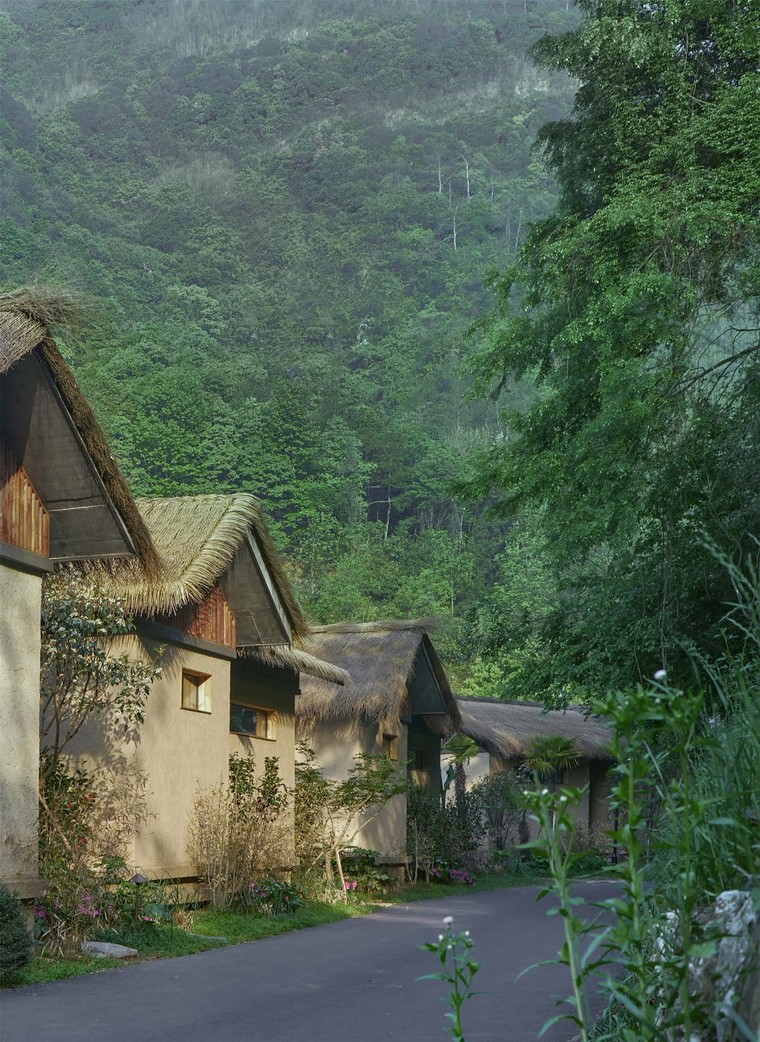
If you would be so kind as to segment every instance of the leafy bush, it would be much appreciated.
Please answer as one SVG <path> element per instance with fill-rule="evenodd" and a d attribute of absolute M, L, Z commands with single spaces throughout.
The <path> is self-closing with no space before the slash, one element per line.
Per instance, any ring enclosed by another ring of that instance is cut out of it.
<path fill-rule="evenodd" d="M 356 888 L 347 886 L 343 866 L 343 856 L 353 850 L 353 842 L 360 830 L 376 817 L 392 797 L 406 791 L 407 783 L 403 768 L 388 756 L 363 753 L 357 755 L 346 779 L 339 781 L 325 777 L 312 750 L 302 743 L 299 748 L 300 761 L 296 764 L 295 809 L 296 852 L 300 878 L 307 889 L 313 893 L 315 877 L 323 898 L 329 900 L 337 896 L 343 901 Z"/>
<path fill-rule="evenodd" d="M 343 852 L 344 869 L 352 878 L 346 881 L 346 892 L 359 892 L 371 894 L 381 894 L 387 892 L 393 885 L 394 881 L 392 876 L 382 870 L 377 864 L 378 852 L 370 849 L 356 847 L 352 847 Z"/>
<path fill-rule="evenodd" d="M 4 886 L 0 886 L 0 982 L 4 983 L 12 980 L 20 970 L 29 963 L 32 957 L 32 939 L 24 921 L 21 904 L 17 897 Z"/>
<path fill-rule="evenodd" d="M 230 759 L 230 785 L 196 795 L 193 820 L 191 824 L 188 848 L 200 877 L 207 887 L 212 904 L 219 908 L 227 908 L 246 900 L 250 884 L 261 879 L 268 879 L 287 866 L 292 856 L 290 827 L 284 816 L 288 801 L 287 791 L 279 776 L 277 757 L 267 757 L 262 778 L 256 778 L 253 756 L 243 758 L 233 755 Z"/>
<path fill-rule="evenodd" d="M 412 785 L 408 789 L 407 804 L 407 852 L 411 859 L 410 874 L 413 882 L 417 881 L 421 871 L 429 882 L 434 867 L 459 866 L 469 869 L 479 868 L 482 861 L 481 848 L 486 829 L 480 801 L 474 793 L 467 792 L 460 796 L 456 804 L 442 805 L 440 797 L 435 791 Z"/>
<path fill-rule="evenodd" d="M 134 830 L 135 820 L 129 800 L 116 799 L 113 792 L 103 794 L 92 775 L 84 769 L 69 770 L 63 762 L 43 753 L 41 761 L 40 786 L 41 813 L 39 823 L 40 873 L 46 884 L 45 899 L 36 907 L 35 930 L 48 952 L 61 953 L 77 950 L 83 940 L 91 937 L 117 914 L 113 888 L 122 881 L 126 873 L 126 865 L 120 854 L 126 839 Z"/>
<path fill-rule="evenodd" d="M 251 883 L 241 896 L 238 902 L 241 910 L 253 912 L 261 915 L 274 916 L 293 913 L 304 904 L 299 889 L 284 880 L 268 879 L 260 883 Z"/>
<path fill-rule="evenodd" d="M 99 721 L 103 730 L 113 729 L 122 736 L 134 735 L 144 719 L 144 706 L 152 683 L 161 674 L 160 666 L 133 661 L 127 653 L 114 654 L 115 641 L 134 630 L 132 621 L 117 598 L 110 596 L 97 584 L 75 573 L 61 573 L 47 578 L 43 586 L 41 700 L 40 729 L 42 746 L 46 754 L 43 764 L 43 777 L 61 770 L 61 755 L 83 726 L 94 719 Z"/>
<path fill-rule="evenodd" d="M 524 783 L 511 770 L 503 770 L 488 776 L 476 784 L 472 791 L 484 817 L 489 843 L 499 852 L 527 840 L 526 809 L 523 795 Z"/>

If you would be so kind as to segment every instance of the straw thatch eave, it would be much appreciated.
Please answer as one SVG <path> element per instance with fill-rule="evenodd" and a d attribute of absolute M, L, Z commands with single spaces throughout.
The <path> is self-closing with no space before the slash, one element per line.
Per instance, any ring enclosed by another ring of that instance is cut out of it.
<path fill-rule="evenodd" d="M 129 612 L 149 617 L 159 614 L 170 614 L 188 604 L 201 603 L 220 581 L 240 552 L 256 552 L 247 542 L 252 539 L 284 612 L 294 640 L 304 640 L 308 631 L 302 612 L 293 594 L 281 560 L 273 545 L 257 500 L 247 492 L 186 497 L 139 499 L 138 505 L 161 559 L 162 574 L 157 578 L 146 575 L 137 564 L 128 561 L 102 572 L 100 576 L 111 591 L 122 599 Z"/>
<path fill-rule="evenodd" d="M 445 673 L 427 632 L 431 620 L 391 621 L 358 624 L 347 622 L 314 628 L 309 642 L 310 650 L 321 659 L 335 664 L 347 672 L 351 678 L 340 689 L 314 678 L 304 678 L 297 713 L 304 721 L 355 720 L 400 722 L 408 711 L 409 689 L 416 666 L 426 658 L 444 703 L 445 713 L 424 715 L 425 722 L 438 721 L 439 727 L 458 727 L 460 714 Z"/>
<path fill-rule="evenodd" d="M 471 738 L 485 750 L 504 759 L 518 759 L 524 757 L 533 738 L 558 735 L 572 740 L 577 751 L 582 758 L 610 761 L 612 734 L 607 724 L 598 718 L 586 715 L 580 707 L 572 706 L 565 711 L 544 711 L 543 705 L 536 703 L 512 702 L 478 697 L 456 696 L 461 712 L 462 724 L 459 731 Z"/>
<path fill-rule="evenodd" d="M 26 288 L 0 296 L 0 374 L 5 374 L 16 364 L 35 350 L 44 363 L 113 507 L 122 520 L 146 574 L 155 576 L 160 570 L 160 564 L 149 534 L 131 493 L 111 453 L 106 437 L 89 404 L 79 389 L 50 332 L 50 325 L 76 326 L 81 323 L 88 310 L 85 301 L 59 291 Z"/>
<path fill-rule="evenodd" d="M 242 647 L 238 649 L 238 657 L 274 668 L 285 668 L 341 686 L 350 681 L 350 676 L 346 671 L 303 650 L 285 646 L 258 646 Z"/>

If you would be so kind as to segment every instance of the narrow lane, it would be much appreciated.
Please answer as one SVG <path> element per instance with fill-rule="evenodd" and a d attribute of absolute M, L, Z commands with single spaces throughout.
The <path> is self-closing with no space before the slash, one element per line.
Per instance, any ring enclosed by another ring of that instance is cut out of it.
<path fill-rule="evenodd" d="M 137 964 L 89 976 L 4 992 L 0 998 L 0 1039 L 4 1042 L 217 1042 L 388 1042 L 399 1037 L 431 1042 L 444 1040 L 445 984 L 416 979 L 439 968 L 435 955 L 419 951 L 419 945 L 438 936 L 444 915 L 454 915 L 456 930 L 469 929 L 477 946 L 472 954 L 484 964 L 475 981 L 481 994 L 467 1004 L 464 1016 L 468 1042 L 535 1042 L 543 1023 L 557 1011 L 555 999 L 570 992 L 566 969 L 545 966 L 515 980 L 527 965 L 555 956 L 563 940 L 559 916 L 546 917 L 549 901 L 536 902 L 537 887 L 490 891 L 399 906 L 369 916 L 177 959 Z M 590 902 L 610 895 L 609 883 L 586 883 L 577 891 Z M 565 1022 L 546 1033 L 546 1042 L 570 1042 L 578 1030 Z"/>

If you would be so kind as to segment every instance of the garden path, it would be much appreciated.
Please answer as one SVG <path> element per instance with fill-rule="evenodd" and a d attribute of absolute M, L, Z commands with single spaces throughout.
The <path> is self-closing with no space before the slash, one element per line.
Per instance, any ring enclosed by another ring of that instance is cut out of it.
<path fill-rule="evenodd" d="M 405 1037 L 420 1042 L 441 1042 L 445 1037 L 445 984 L 416 979 L 439 968 L 435 955 L 420 951 L 419 944 L 438 938 L 445 914 L 455 916 L 454 930 L 469 929 L 477 946 L 472 954 L 484 964 L 475 981 L 481 994 L 467 1004 L 464 1014 L 467 1042 L 535 1042 L 543 1022 L 556 1013 L 555 998 L 569 993 L 569 981 L 564 967 L 542 967 L 515 981 L 525 966 L 552 957 L 563 943 L 560 917 L 547 917 L 548 900 L 536 904 L 537 887 L 523 887 L 473 893 L 392 907 L 368 916 L 176 959 L 135 964 L 97 974 L 5 992 L 0 999 L 0 1037 L 3 1042 L 221 1042 L 387 1042 Z M 580 883 L 578 892 L 590 902 L 610 896 L 610 885 L 602 882 Z M 544 1034 L 545 1042 L 570 1042 L 578 1030 L 565 1021 Z"/>

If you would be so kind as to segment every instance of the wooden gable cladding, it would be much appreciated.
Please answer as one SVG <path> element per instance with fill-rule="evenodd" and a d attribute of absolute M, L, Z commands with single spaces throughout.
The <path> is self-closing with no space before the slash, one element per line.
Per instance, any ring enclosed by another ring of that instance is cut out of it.
<path fill-rule="evenodd" d="M 237 643 L 236 620 L 220 587 L 216 586 L 201 604 L 189 604 L 171 614 L 162 614 L 156 617 L 156 621 L 180 630 L 189 635 L 234 649 Z"/>
<path fill-rule="evenodd" d="M 0 540 L 24 550 L 46 557 L 50 556 L 50 530 L 49 515 L 36 492 L 28 476 L 14 455 L 4 442 L 0 441 Z"/>

